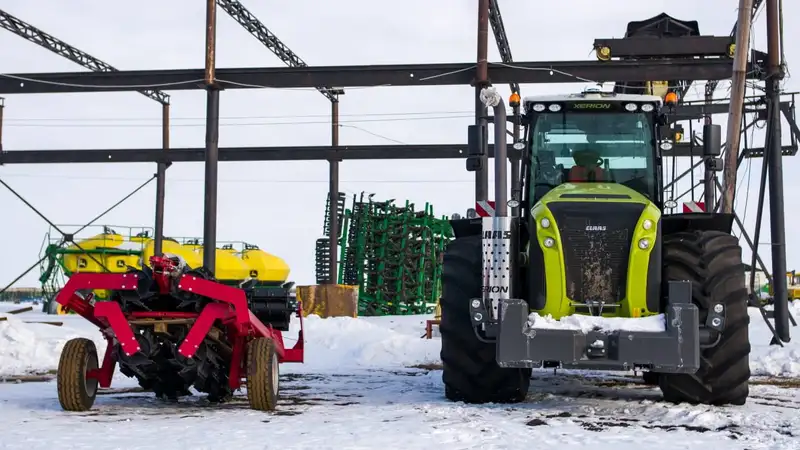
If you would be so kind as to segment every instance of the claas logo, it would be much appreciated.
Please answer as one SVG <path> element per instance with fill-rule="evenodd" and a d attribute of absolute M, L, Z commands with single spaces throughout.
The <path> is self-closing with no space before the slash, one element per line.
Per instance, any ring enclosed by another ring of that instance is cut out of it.
<path fill-rule="evenodd" d="M 610 109 L 612 104 L 608 103 L 577 103 L 573 105 L 573 109 Z"/>
<path fill-rule="evenodd" d="M 483 232 L 483 239 L 511 239 L 511 231 L 491 231 L 487 230 Z"/>

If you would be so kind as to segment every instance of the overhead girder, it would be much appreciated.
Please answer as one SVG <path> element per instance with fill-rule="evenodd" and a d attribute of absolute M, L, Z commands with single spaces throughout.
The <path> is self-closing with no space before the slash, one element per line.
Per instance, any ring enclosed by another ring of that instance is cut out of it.
<path fill-rule="evenodd" d="M 502 63 L 510 64 L 513 63 L 513 59 L 508 38 L 505 29 L 502 17 L 497 0 L 490 0 L 489 22 L 492 29 L 498 50 Z M 521 92 L 518 82 L 509 83 L 511 91 L 517 93 Z"/>
<path fill-rule="evenodd" d="M 27 23 L 4 11 L 0 10 L 0 27 L 5 29 L 23 38 L 84 67 L 95 72 L 117 72 L 118 69 L 103 61 Z M 139 90 L 140 93 L 162 104 L 169 104 L 169 95 L 156 90 Z"/>
<path fill-rule="evenodd" d="M 255 37 L 283 62 L 290 67 L 307 67 L 308 65 L 273 33 L 254 15 L 248 10 L 237 0 L 216 0 L 216 4 L 232 18 L 240 24 L 246 30 Z M 328 87 L 316 87 L 316 89 L 332 102 L 338 101 L 337 95 L 341 94 L 340 90 Z"/>

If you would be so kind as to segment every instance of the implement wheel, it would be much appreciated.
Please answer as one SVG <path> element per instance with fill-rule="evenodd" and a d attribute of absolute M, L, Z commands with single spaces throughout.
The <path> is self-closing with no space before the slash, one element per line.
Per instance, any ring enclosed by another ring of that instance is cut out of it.
<path fill-rule="evenodd" d="M 480 342 L 472 327 L 469 305 L 472 298 L 480 298 L 482 281 L 481 235 L 458 238 L 450 243 L 445 253 L 442 279 L 441 316 L 440 331 L 442 344 L 441 357 L 443 364 L 443 381 L 445 385 L 445 396 L 452 401 L 462 401 L 466 403 L 515 403 L 526 399 L 531 377 L 531 369 L 501 368 L 496 361 L 496 344 Z"/>
<path fill-rule="evenodd" d="M 267 338 L 259 337 L 249 342 L 247 349 L 247 395 L 251 409 L 266 411 L 274 411 L 277 405 L 279 386 L 279 363 L 273 340 Z"/>
<path fill-rule="evenodd" d="M 662 374 L 658 380 L 666 401 L 677 403 L 682 402 L 713 405 L 744 405 L 749 394 L 748 381 L 750 377 L 749 356 L 750 352 L 748 302 L 741 248 L 736 237 L 729 234 L 716 231 L 694 231 L 665 236 L 664 241 L 665 280 L 691 280 L 693 301 L 700 311 L 700 324 L 705 323 L 710 308 L 719 303 L 724 307 L 725 326 L 715 345 L 701 350 L 700 369 L 694 374 Z"/>
<path fill-rule="evenodd" d="M 87 378 L 87 374 L 90 370 L 99 369 L 96 347 L 93 341 L 83 338 L 76 338 L 68 341 L 65 345 L 61 353 L 57 375 L 57 387 L 59 402 L 64 410 L 77 412 L 88 411 L 93 406 L 98 390 L 98 380 Z"/>

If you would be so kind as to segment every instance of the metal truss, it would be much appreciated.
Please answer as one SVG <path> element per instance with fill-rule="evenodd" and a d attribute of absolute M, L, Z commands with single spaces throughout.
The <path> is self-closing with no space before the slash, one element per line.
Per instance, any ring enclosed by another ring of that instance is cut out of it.
<path fill-rule="evenodd" d="M 4 11 L 0 10 L 0 27 L 5 29 L 29 41 L 47 49 L 88 69 L 97 72 L 120 72 L 116 68 L 89 54 L 80 50 L 53 36 L 19 19 Z M 139 90 L 140 93 L 162 104 L 169 104 L 169 95 L 156 90 Z"/>

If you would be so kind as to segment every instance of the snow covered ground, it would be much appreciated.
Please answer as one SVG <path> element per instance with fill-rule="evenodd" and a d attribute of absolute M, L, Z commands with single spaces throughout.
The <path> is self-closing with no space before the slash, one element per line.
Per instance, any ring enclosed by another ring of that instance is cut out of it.
<path fill-rule="evenodd" d="M 658 390 L 642 384 L 631 374 L 537 371 L 527 402 L 516 405 L 464 405 L 445 401 L 440 371 L 434 369 L 439 359 L 439 341 L 420 339 L 427 316 L 323 319 L 312 317 L 306 321 L 306 365 L 282 365 L 282 397 L 278 412 L 272 414 L 250 411 L 242 394 L 222 407 L 208 406 L 200 396 L 170 404 L 154 399 L 151 394 L 110 392 L 99 395 L 93 411 L 86 413 L 65 413 L 59 408 L 54 381 L 33 383 L 0 383 L 0 449 L 105 448 L 143 449 L 147 448 L 204 449 L 227 447 L 241 449 L 424 448 L 442 446 L 448 449 L 519 449 L 552 444 L 564 449 L 715 448 L 738 449 L 800 449 L 800 366 L 800 334 L 784 348 L 769 346 L 769 333 L 757 311 L 753 310 L 751 332 L 753 348 L 751 364 L 755 376 L 747 406 L 716 408 L 662 403 Z M 60 349 L 69 338 L 79 336 L 94 338 L 100 352 L 106 347 L 95 328 L 77 316 L 55 317 L 28 311 L 0 322 L 0 378 L 27 373 L 51 374 L 57 366 Z M 136 383 L 118 374 L 114 381 L 114 388 L 133 387 Z M 38 320 L 64 320 L 64 326 L 24 323 Z M 5 310 L 20 306 L 0 304 L 0 318 Z M 800 304 L 793 305 L 792 313 L 800 318 Z"/>

